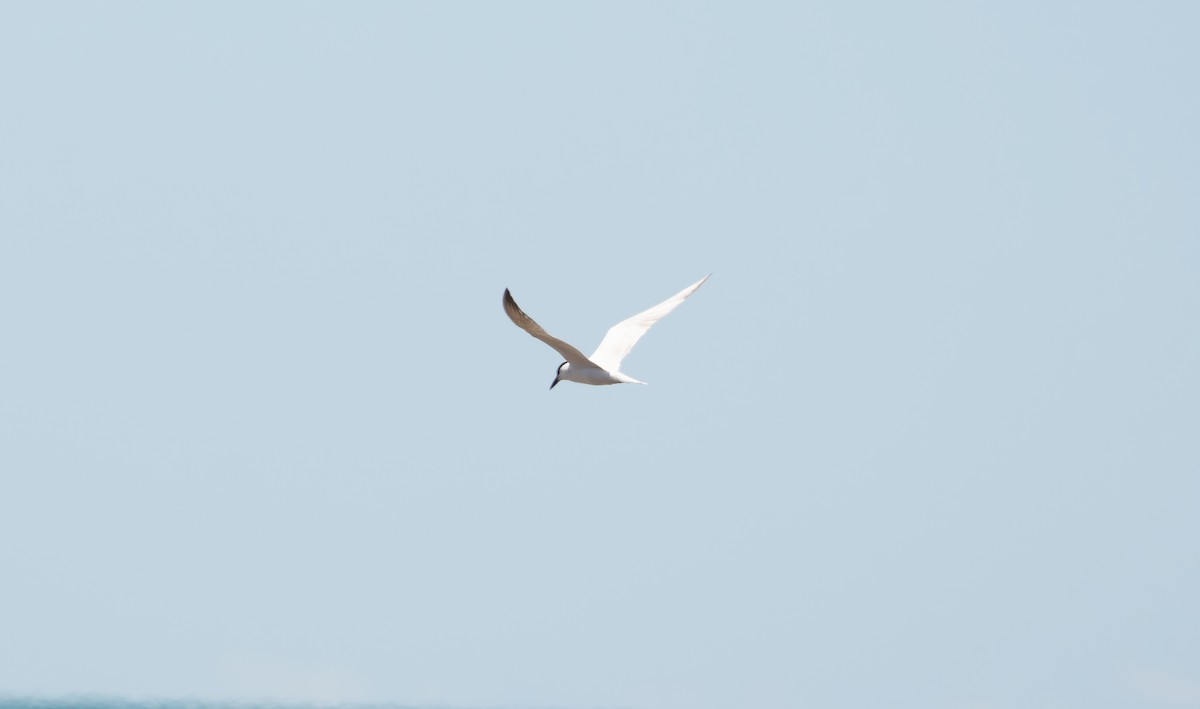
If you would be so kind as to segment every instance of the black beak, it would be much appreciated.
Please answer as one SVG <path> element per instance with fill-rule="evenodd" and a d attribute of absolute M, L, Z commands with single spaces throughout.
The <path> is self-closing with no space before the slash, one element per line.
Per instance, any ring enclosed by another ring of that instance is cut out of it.
<path fill-rule="evenodd" d="M 559 383 L 560 379 L 556 376 L 555 380 L 554 380 L 550 386 L 550 390 L 551 390 Z"/>

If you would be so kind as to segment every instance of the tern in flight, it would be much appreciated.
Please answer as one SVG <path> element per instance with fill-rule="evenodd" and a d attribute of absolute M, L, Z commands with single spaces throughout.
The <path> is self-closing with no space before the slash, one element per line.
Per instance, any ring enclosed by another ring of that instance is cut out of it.
<path fill-rule="evenodd" d="M 550 335 L 519 308 L 508 289 L 504 291 L 503 303 L 504 309 L 509 318 L 519 327 L 556 350 L 566 360 L 559 367 L 550 389 L 563 380 L 592 385 L 606 385 L 622 383 L 646 384 L 624 374 L 619 371 L 621 363 L 641 337 L 659 320 L 672 311 L 701 286 L 710 276 L 705 277 L 664 301 L 611 327 L 598 347 L 590 357 L 586 357 L 575 347 Z"/>

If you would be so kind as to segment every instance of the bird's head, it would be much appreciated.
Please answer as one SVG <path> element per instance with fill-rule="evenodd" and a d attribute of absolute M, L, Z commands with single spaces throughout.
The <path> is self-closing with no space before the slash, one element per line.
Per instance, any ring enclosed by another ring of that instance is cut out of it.
<path fill-rule="evenodd" d="M 556 373 L 556 377 L 550 386 L 551 391 L 557 384 L 561 380 L 564 373 L 569 370 L 569 363 L 564 361 L 562 364 L 560 364 Z"/>

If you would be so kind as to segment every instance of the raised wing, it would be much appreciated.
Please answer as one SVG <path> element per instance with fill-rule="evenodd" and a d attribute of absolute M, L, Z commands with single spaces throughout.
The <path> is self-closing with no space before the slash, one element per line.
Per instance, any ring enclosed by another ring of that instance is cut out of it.
<path fill-rule="evenodd" d="M 503 299 L 504 309 L 509 318 L 519 327 L 556 350 L 565 360 L 573 366 L 589 368 L 597 366 L 575 348 L 569 344 L 550 335 L 531 318 L 522 311 L 512 297 L 508 289 L 506 288 Z"/>
<path fill-rule="evenodd" d="M 699 281 L 659 304 L 645 311 L 631 317 L 611 327 L 596 350 L 591 356 L 591 360 L 604 369 L 610 372 L 618 372 L 621 363 L 641 337 L 659 320 L 677 307 L 703 284 L 712 275 L 710 274 Z"/>

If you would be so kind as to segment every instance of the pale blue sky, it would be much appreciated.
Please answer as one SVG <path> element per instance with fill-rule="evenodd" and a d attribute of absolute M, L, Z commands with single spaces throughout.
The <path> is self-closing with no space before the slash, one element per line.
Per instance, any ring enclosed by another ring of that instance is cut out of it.
<path fill-rule="evenodd" d="M 658 709 L 1200 707 L 1200 52 L 1200 6 L 1185 2 L 664 3 L 22 3 L 0 7 L 0 694 L 404 702 L 414 705 Z M 712 273 L 712 280 L 640 342 L 624 368 L 650 387 L 549 386 L 559 356 L 512 326 L 499 306 L 505 286 L 549 330 L 589 351 L 609 325 Z"/>

